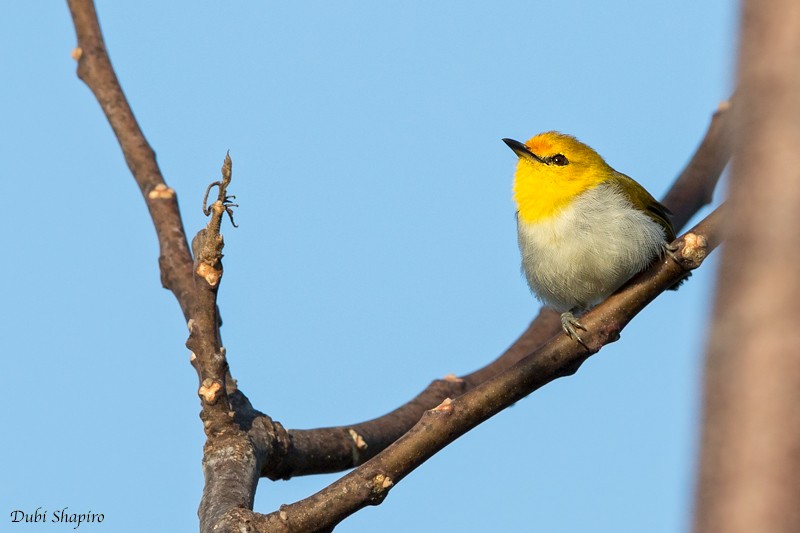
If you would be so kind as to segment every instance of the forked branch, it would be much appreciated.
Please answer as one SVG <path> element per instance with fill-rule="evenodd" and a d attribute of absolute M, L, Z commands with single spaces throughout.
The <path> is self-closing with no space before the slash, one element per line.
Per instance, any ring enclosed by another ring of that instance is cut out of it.
<path fill-rule="evenodd" d="M 189 346 L 200 381 L 202 416 L 208 437 L 203 462 L 206 484 L 200 510 L 202 531 L 238 531 L 245 522 L 259 530 L 294 531 L 327 530 L 363 506 L 380 502 L 394 484 L 448 443 L 513 402 L 554 379 L 573 373 L 587 357 L 615 338 L 627 321 L 666 287 L 702 261 L 702 255 L 717 245 L 719 213 L 713 214 L 692 232 L 696 239 L 686 236 L 681 239 L 683 267 L 669 260 L 641 275 L 582 319 L 592 333 L 585 338 L 591 352 L 560 335 L 558 314 L 544 309 L 523 334 L 501 356 L 483 368 L 465 376 L 437 380 L 415 398 L 384 417 L 348 426 L 289 431 L 253 408 L 231 378 L 220 337 L 216 295 L 222 274 L 220 222 L 226 213 L 232 219 L 232 197 L 226 193 L 231 176 L 230 158 L 224 164 L 217 199 L 207 211 L 213 218 L 193 241 L 194 260 L 190 254 L 174 191 L 166 185 L 150 147 L 140 129 L 110 64 L 92 0 L 68 0 L 79 43 L 73 54 L 78 62 L 78 75 L 93 91 L 116 135 L 128 165 L 145 198 L 159 240 L 162 283 L 175 294 L 190 328 Z M 706 204 L 730 155 L 729 114 L 722 105 L 698 150 L 663 202 L 675 213 L 675 226 L 682 227 L 701 206 Z M 267 516 L 251 512 L 258 477 L 282 478 L 344 469 L 363 465 L 318 494 Z"/>

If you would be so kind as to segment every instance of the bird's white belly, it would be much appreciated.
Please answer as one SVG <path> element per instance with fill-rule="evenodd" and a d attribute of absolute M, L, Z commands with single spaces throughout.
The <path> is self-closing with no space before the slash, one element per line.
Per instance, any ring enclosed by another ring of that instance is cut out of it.
<path fill-rule="evenodd" d="M 613 185 L 603 184 L 579 195 L 571 205 L 552 218 L 534 223 L 518 220 L 518 239 L 522 257 L 522 267 L 530 288 L 544 304 L 560 312 L 576 308 L 587 309 L 607 297 L 635 274 L 645 269 L 661 254 L 665 240 L 664 230 L 658 223 L 631 205 L 626 196 Z"/>

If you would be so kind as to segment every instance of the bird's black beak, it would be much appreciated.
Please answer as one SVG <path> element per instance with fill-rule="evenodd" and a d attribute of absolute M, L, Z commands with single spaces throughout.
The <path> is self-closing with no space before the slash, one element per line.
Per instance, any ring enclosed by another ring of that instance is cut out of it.
<path fill-rule="evenodd" d="M 543 159 L 535 154 L 524 144 L 512 139 L 506 138 L 501 139 L 506 143 L 519 158 L 523 158 L 528 160 L 532 160 L 536 161 L 540 163 L 546 163 Z"/>

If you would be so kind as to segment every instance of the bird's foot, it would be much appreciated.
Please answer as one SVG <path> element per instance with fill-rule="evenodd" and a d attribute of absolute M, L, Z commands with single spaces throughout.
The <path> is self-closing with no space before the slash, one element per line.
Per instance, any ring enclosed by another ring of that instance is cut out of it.
<path fill-rule="evenodd" d="M 581 330 L 588 331 L 576 318 L 571 310 L 566 312 L 562 313 L 561 318 L 562 328 L 567 335 L 574 340 L 575 340 L 588 349 L 588 348 L 576 330 Z"/>
<path fill-rule="evenodd" d="M 681 263 L 676 253 L 680 248 L 680 246 L 673 243 L 669 243 L 665 242 L 663 245 L 663 253 L 679 264 Z"/>
<path fill-rule="evenodd" d="M 680 265 L 682 265 L 681 261 L 676 253 L 681 247 L 672 243 L 664 243 L 663 248 L 664 254 Z M 687 271 L 684 276 L 667 290 L 676 290 L 693 274 L 689 271 Z"/>

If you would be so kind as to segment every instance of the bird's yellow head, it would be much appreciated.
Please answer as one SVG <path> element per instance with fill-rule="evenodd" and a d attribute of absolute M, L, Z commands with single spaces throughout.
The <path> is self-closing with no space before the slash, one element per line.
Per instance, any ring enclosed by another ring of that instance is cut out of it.
<path fill-rule="evenodd" d="M 513 190 L 520 218 L 525 222 L 532 223 L 548 219 L 570 204 L 577 195 L 602 183 L 613 176 L 614 170 L 593 149 L 571 136 L 552 131 L 536 135 L 523 144 L 511 139 L 502 139 L 517 154 L 519 161 L 516 169 Z"/>

